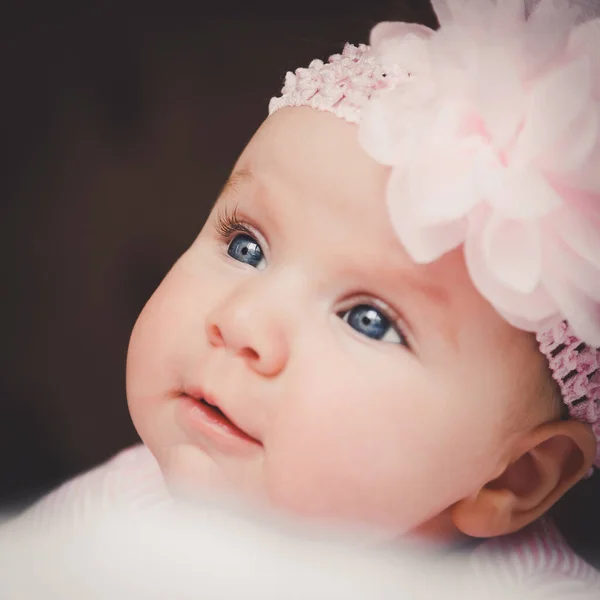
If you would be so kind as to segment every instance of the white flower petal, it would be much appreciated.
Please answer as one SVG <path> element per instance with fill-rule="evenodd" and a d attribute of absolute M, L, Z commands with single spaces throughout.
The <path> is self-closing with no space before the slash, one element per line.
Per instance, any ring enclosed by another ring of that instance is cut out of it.
<path fill-rule="evenodd" d="M 466 226 L 464 222 L 449 223 L 437 227 L 419 228 L 408 226 L 405 221 L 397 221 L 395 229 L 400 241 L 413 261 L 419 264 L 432 263 L 448 252 L 458 247 L 464 241 Z"/>
<path fill-rule="evenodd" d="M 498 280 L 485 258 L 483 244 L 482 231 L 491 214 L 489 209 L 481 207 L 472 213 L 469 217 L 467 236 L 464 246 L 466 263 L 473 282 L 478 291 L 500 312 L 518 316 L 522 321 L 534 324 L 542 322 L 551 318 L 557 313 L 557 306 L 542 286 L 538 286 L 535 291 L 529 294 L 522 294 L 510 289 Z"/>
<path fill-rule="evenodd" d="M 586 295 L 596 302 L 600 303 L 600 265 L 594 265 L 579 255 L 574 254 L 569 248 L 563 247 L 559 247 L 555 244 L 551 244 L 546 250 L 546 255 L 552 265 L 552 269 L 560 273 L 564 279 L 569 281 L 572 285 L 580 290 Z"/>
<path fill-rule="evenodd" d="M 595 265 L 597 269 L 600 269 L 600 214 L 584 213 L 565 207 L 554 216 L 553 221 L 555 229 L 558 234 L 571 250 L 591 263 Z"/>
<path fill-rule="evenodd" d="M 511 0 L 497 0 L 497 6 L 495 16 L 494 29 L 497 34 L 510 34 L 515 28 L 525 23 L 525 8 L 524 3 Z"/>
<path fill-rule="evenodd" d="M 502 45 L 490 44 L 482 50 L 481 63 L 476 86 L 477 106 L 495 148 L 500 149 L 504 148 L 513 140 L 518 128 L 522 122 L 526 106 L 526 95 L 515 63 L 507 53 Z"/>
<path fill-rule="evenodd" d="M 563 48 L 567 41 L 570 30 L 575 23 L 579 12 L 577 6 L 571 6 L 569 1 L 549 0 L 540 0 L 531 12 L 527 21 L 523 47 L 521 51 L 525 69 L 523 74 L 527 79 L 533 73 L 541 68 L 556 56 Z"/>
<path fill-rule="evenodd" d="M 442 148 L 449 148 L 452 144 L 456 144 L 460 134 L 460 129 L 463 125 L 468 114 L 469 108 L 464 102 L 449 101 L 439 106 L 435 106 L 431 114 L 431 126 L 429 132 L 423 132 L 426 137 L 426 142 L 437 149 Z"/>
<path fill-rule="evenodd" d="M 466 226 L 463 221 L 445 223 L 436 227 L 420 227 L 415 213 L 418 209 L 419 198 L 411 195 L 409 191 L 405 175 L 400 169 L 394 169 L 389 179 L 386 199 L 388 210 L 393 228 L 412 259 L 418 263 L 426 263 L 434 261 L 445 253 L 458 246 L 464 241 Z"/>
<path fill-rule="evenodd" d="M 439 23 L 442 28 L 449 25 L 453 22 L 454 18 L 452 9 L 452 5 L 454 4 L 452 0 L 431 0 L 431 3 L 434 10 Z"/>
<path fill-rule="evenodd" d="M 389 128 L 386 116 L 386 111 L 381 108 L 381 100 L 375 99 L 364 108 L 358 134 L 358 139 L 364 150 L 376 161 L 387 166 L 393 164 L 396 152 L 397 142 L 389 133 Z"/>
<path fill-rule="evenodd" d="M 442 5 L 446 5 L 452 20 L 455 24 L 462 28 L 473 31 L 479 31 L 485 34 L 485 30 L 489 27 L 496 7 L 492 0 L 477 0 L 477 10 L 473 10 L 472 3 L 473 0 L 444 0 L 441 2 L 438 0 L 432 0 L 432 4 L 437 14 L 438 10 L 442 9 Z"/>
<path fill-rule="evenodd" d="M 364 107 L 358 133 L 359 141 L 367 153 L 379 163 L 390 166 L 405 161 L 407 157 L 418 153 L 420 143 L 433 123 L 427 104 L 432 92 L 430 85 L 431 81 L 427 79 L 422 81 L 409 82 L 398 85 L 395 89 L 383 92 L 377 97 L 370 100 Z"/>
<path fill-rule="evenodd" d="M 396 97 L 390 92 L 382 95 L 378 98 L 372 100 L 365 106 L 359 126 L 358 136 L 359 142 L 368 154 L 379 163 L 386 165 L 395 165 L 407 155 L 407 145 L 411 145 L 411 150 L 415 152 L 414 142 L 414 130 L 421 123 L 423 118 L 420 114 L 416 114 L 412 111 L 404 109 L 398 110 L 395 103 Z"/>
<path fill-rule="evenodd" d="M 461 152 L 460 147 L 454 149 L 454 154 L 451 147 L 446 152 L 442 152 L 438 155 L 429 155 L 419 163 L 412 163 L 406 178 L 407 192 L 412 199 L 416 224 L 420 226 L 435 226 L 451 221 L 455 221 L 465 216 L 479 201 L 477 190 L 474 182 L 471 156 L 465 152 Z M 436 176 L 431 178 L 432 165 L 436 165 Z"/>
<path fill-rule="evenodd" d="M 524 294 L 532 293 L 539 284 L 542 271 L 542 250 L 541 235 L 537 224 L 526 222 L 506 220 L 494 213 L 487 223 L 482 233 L 484 257 L 490 269 L 499 282 L 507 286 L 511 290 Z"/>
<path fill-rule="evenodd" d="M 587 107 L 574 122 L 558 142 L 545 152 L 537 159 L 537 163 L 543 170 L 561 174 L 573 172 L 583 167 L 599 140 L 600 128 L 600 108 L 590 102 Z"/>
<path fill-rule="evenodd" d="M 567 281 L 560 278 L 556 275 L 549 277 L 546 284 L 550 293 L 557 304 L 564 318 L 568 321 L 576 336 L 589 345 L 600 348 L 600 305 L 588 296 Z"/>
<path fill-rule="evenodd" d="M 593 94 L 596 98 L 600 96 L 600 18 L 593 18 L 579 25 L 571 31 L 568 43 L 568 50 L 573 55 L 579 55 L 584 54 L 590 57 L 593 66 L 592 71 L 592 75 L 593 79 L 592 84 Z"/>
<path fill-rule="evenodd" d="M 481 196 L 484 200 L 491 195 L 496 196 L 501 192 L 507 172 L 506 168 L 500 161 L 497 155 L 490 146 L 479 140 L 479 144 L 474 150 L 473 165 L 475 182 Z"/>
<path fill-rule="evenodd" d="M 427 111 L 430 103 L 435 96 L 436 90 L 435 83 L 429 75 L 409 78 L 381 96 L 389 107 L 393 109 L 390 114 L 390 119 L 402 119 L 407 111 Z"/>
<path fill-rule="evenodd" d="M 591 89 L 591 67 L 589 58 L 583 57 L 551 72 L 535 85 L 528 95 L 526 118 L 516 144 L 509 158 L 511 165 L 522 168 L 528 165 L 548 148 L 563 136 L 587 105 Z"/>
<path fill-rule="evenodd" d="M 446 97 L 464 98 L 466 90 L 470 88 L 477 63 L 477 46 L 474 40 L 467 35 L 458 27 L 452 25 L 437 31 L 430 41 L 429 50 L 431 61 L 431 72 L 439 89 L 444 91 Z"/>
<path fill-rule="evenodd" d="M 427 42 L 434 33 L 432 29 L 422 25 L 397 22 L 383 22 L 376 25 L 372 30 L 370 36 L 370 43 L 373 50 L 378 56 L 383 64 L 395 64 L 401 69 L 413 74 L 427 73 L 429 69 L 429 56 Z"/>
<path fill-rule="evenodd" d="M 569 180 L 573 182 L 574 187 L 579 189 L 596 195 L 600 194 L 600 142 L 597 142 L 594 149 L 583 166 L 575 172 L 569 174 Z"/>
<path fill-rule="evenodd" d="M 491 193 L 486 197 L 489 203 L 506 218 L 515 219 L 538 219 L 561 207 L 563 201 L 560 195 L 541 173 L 533 169 L 518 171 L 509 168 L 505 172 L 505 176 L 501 186 L 496 193 Z"/>

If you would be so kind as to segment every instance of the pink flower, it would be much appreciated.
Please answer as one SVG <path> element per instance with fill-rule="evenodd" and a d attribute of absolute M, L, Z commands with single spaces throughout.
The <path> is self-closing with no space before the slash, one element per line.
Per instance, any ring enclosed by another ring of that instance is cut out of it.
<path fill-rule="evenodd" d="M 402 243 L 416 262 L 429 262 L 462 245 L 474 285 L 509 322 L 522 329 L 539 331 L 566 319 L 578 337 L 592 346 L 600 346 L 600 19 L 578 24 L 576 11 L 554 0 L 542 0 L 527 20 L 522 0 L 512 2 L 436 0 L 434 4 L 441 24 L 440 31 L 404 24 L 381 24 L 372 31 L 371 47 L 382 64 L 394 64 L 410 73 L 408 80 L 372 99 L 364 109 L 359 136 L 364 148 L 374 159 L 392 168 L 386 197 L 392 222 Z"/>

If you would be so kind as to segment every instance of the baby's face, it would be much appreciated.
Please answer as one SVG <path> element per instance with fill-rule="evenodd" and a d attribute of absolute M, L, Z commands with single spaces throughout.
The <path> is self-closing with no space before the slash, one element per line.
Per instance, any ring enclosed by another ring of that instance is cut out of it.
<path fill-rule="evenodd" d="M 355 127 L 329 114 L 306 108 L 282 109 L 266 120 L 240 157 L 230 181 L 197 239 L 172 269 L 144 309 L 134 329 L 128 358 L 127 389 L 132 417 L 142 438 L 157 458 L 167 478 L 227 487 L 293 513 L 321 518 L 360 521 L 399 535 L 429 520 L 494 477 L 507 452 L 506 423 L 526 380 L 525 365 L 535 351 L 530 338 L 507 325 L 471 286 L 460 251 L 452 253 L 430 266 L 413 264 L 392 231 L 385 208 L 384 191 L 388 171 L 370 159 L 359 147 Z"/>

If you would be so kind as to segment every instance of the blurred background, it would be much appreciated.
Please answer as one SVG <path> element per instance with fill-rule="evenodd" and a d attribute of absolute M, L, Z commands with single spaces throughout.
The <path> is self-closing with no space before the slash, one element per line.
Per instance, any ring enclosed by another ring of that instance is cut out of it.
<path fill-rule="evenodd" d="M 62 481 L 105 460 L 119 450 L 138 441 L 128 415 L 124 391 L 124 366 L 129 333 L 140 310 L 175 260 L 194 239 L 239 152 L 266 115 L 268 99 L 280 91 L 285 72 L 339 51 L 345 41 L 367 42 L 370 28 L 379 20 L 394 19 L 436 24 L 427 0 L 400 0 L 284 3 L 278 2 L 161 3 L 154 6 L 123 0 L 72 4 L 54 2 L 43 8 L 12 0 L 3 20 L 0 59 L 3 166 L 1 214 L 3 251 L 2 370 L 0 394 L 0 508 L 29 502 Z"/>
<path fill-rule="evenodd" d="M 2 136 L 5 174 L 2 198 L 4 306 L 0 410 L 0 505 L 33 498 L 60 481 L 107 458 L 120 449 L 138 441 L 127 414 L 124 390 L 124 365 L 129 334 L 139 311 L 174 261 L 193 241 L 240 151 L 266 115 L 268 99 L 280 91 L 285 72 L 340 50 L 344 41 L 366 42 L 371 25 L 398 10 L 396 2 L 320 2 L 283 14 L 275 2 L 165 3 L 154 8 L 126 1 L 81 3 L 76 8 L 53 3 L 51 10 L 30 12 L 17 1 L 2 38 Z M 417 12 L 422 2 L 406 2 L 406 13 Z"/>

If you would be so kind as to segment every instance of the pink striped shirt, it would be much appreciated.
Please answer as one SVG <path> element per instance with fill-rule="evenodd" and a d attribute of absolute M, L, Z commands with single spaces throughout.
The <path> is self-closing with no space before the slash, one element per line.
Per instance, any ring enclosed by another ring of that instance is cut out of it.
<path fill-rule="evenodd" d="M 572 550 L 554 525 L 549 520 L 543 519 L 515 534 L 484 541 L 471 551 L 468 559 L 475 579 L 480 577 L 490 584 L 518 583 L 532 588 L 539 599 L 566 598 L 600 600 L 600 574 Z M 157 462 L 145 446 L 139 445 L 123 451 L 104 464 L 69 481 L 47 496 L 27 511 L 24 517 L 33 519 L 37 531 L 62 519 L 71 527 L 77 527 L 96 510 L 100 511 L 108 507 L 150 509 L 168 504 L 171 500 Z"/>
<path fill-rule="evenodd" d="M 499 585 L 506 581 L 523 584 L 534 589 L 540 598 L 594 598 L 600 600 L 600 573 L 575 553 L 553 523 L 548 519 L 541 519 L 530 526 L 512 535 L 487 540 L 479 545 L 471 554 L 470 561 L 475 573 L 486 578 L 486 582 L 492 583 L 496 581 Z"/>

